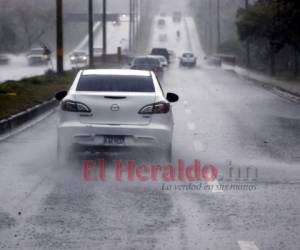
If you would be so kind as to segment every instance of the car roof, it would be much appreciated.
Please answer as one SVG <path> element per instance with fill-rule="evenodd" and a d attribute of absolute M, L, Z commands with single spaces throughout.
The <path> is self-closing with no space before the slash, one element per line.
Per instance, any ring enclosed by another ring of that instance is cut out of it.
<path fill-rule="evenodd" d="M 146 58 L 151 59 L 158 59 L 156 55 L 147 55 L 145 56 L 138 56 L 134 58 L 137 59 L 148 59 Z"/>
<path fill-rule="evenodd" d="M 90 69 L 88 70 L 84 70 L 82 73 L 82 75 L 108 75 L 125 76 L 149 76 L 151 75 L 149 71 L 138 70 L 124 69 Z"/>

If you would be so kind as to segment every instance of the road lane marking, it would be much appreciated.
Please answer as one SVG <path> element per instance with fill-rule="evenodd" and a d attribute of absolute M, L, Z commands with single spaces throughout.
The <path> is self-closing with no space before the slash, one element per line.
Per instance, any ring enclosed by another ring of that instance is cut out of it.
<path fill-rule="evenodd" d="M 219 180 L 215 180 L 213 181 L 208 181 L 208 185 L 209 185 L 213 187 L 211 191 L 214 193 L 222 193 L 225 192 L 221 189 L 219 189 L 216 187 L 220 185 L 218 181 Z"/>
<path fill-rule="evenodd" d="M 241 250 L 259 250 L 259 249 L 255 244 L 253 241 L 238 241 L 238 245 L 239 244 Z"/>
<path fill-rule="evenodd" d="M 21 133 L 26 130 L 37 125 L 37 124 L 41 122 L 56 112 L 56 109 L 54 108 L 49 111 L 43 114 L 42 114 L 36 118 L 33 119 L 25 123 L 19 127 L 15 129 L 12 131 L 6 133 L 0 136 L 0 142 L 5 140 L 20 133 Z"/>
<path fill-rule="evenodd" d="M 189 123 L 186 125 L 188 125 L 188 129 L 194 131 L 196 130 L 196 126 L 195 123 L 191 122 L 187 122 Z"/>
<path fill-rule="evenodd" d="M 185 113 L 188 114 L 192 114 L 192 110 L 190 109 L 185 109 Z"/>
<path fill-rule="evenodd" d="M 194 148 L 197 153 L 205 151 L 205 147 L 204 146 L 201 142 L 197 141 L 194 141 Z"/>

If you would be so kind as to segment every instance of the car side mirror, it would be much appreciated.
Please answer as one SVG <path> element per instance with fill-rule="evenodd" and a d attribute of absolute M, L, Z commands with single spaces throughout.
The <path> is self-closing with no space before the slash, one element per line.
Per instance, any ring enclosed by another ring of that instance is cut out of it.
<path fill-rule="evenodd" d="M 173 93 L 167 93 L 166 99 L 171 103 L 177 102 L 179 100 L 179 96 L 177 94 Z"/>
<path fill-rule="evenodd" d="M 55 97 L 57 101 L 61 101 L 65 96 L 66 98 L 67 92 L 68 91 L 64 90 L 62 91 L 61 91 L 55 94 Z"/>

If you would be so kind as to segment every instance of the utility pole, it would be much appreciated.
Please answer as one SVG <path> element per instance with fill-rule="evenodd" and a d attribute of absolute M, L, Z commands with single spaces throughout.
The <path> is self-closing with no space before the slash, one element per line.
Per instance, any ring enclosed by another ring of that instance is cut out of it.
<path fill-rule="evenodd" d="M 129 16 L 129 50 L 132 51 L 133 49 L 133 0 L 129 0 L 129 13 L 130 11 Z"/>
<path fill-rule="evenodd" d="M 217 53 L 219 49 L 221 44 L 221 24 L 220 9 L 220 0 L 217 0 Z"/>
<path fill-rule="evenodd" d="M 136 42 L 137 46 L 139 44 L 140 36 L 140 23 L 141 7 L 141 0 L 135 0 L 137 1 L 136 12 L 136 21 L 137 25 L 136 23 L 137 27 Z"/>
<path fill-rule="evenodd" d="M 251 67 L 251 63 L 250 48 L 250 42 L 248 38 L 246 41 L 246 54 L 247 66 L 248 68 Z M 249 0 L 245 0 L 245 9 L 248 10 L 249 8 Z"/>
<path fill-rule="evenodd" d="M 209 18 L 209 41 L 210 49 L 210 53 L 213 53 L 213 28 L 212 15 L 213 17 L 212 8 L 212 0 L 208 0 L 209 7 L 208 16 L 209 14 L 208 20 Z"/>
<path fill-rule="evenodd" d="M 137 49 L 136 48 L 136 44 L 137 28 L 137 0 L 133 0 L 133 40 L 132 38 L 133 42 L 133 50 Z"/>
<path fill-rule="evenodd" d="M 88 3 L 88 13 L 89 19 L 88 17 L 89 23 L 88 21 L 89 25 L 89 66 L 90 68 L 94 68 L 94 39 L 93 28 L 94 24 L 93 15 L 93 0 L 89 0 Z"/>
<path fill-rule="evenodd" d="M 56 0 L 56 10 L 57 28 L 57 47 L 56 51 L 57 63 L 57 73 L 59 74 L 63 74 L 64 71 L 63 58 L 64 53 L 63 48 L 63 5 L 62 0 Z"/>
<path fill-rule="evenodd" d="M 103 0 L 103 5 L 102 3 L 103 8 L 102 12 L 102 24 L 103 36 L 102 34 L 103 42 L 102 40 L 103 46 L 103 55 L 102 53 L 103 61 L 107 60 L 106 59 L 107 51 L 107 1 L 105 0 Z"/>

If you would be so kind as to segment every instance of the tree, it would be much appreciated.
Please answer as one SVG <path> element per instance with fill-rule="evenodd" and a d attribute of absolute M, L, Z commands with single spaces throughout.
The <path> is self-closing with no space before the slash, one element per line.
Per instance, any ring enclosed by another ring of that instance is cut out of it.
<path fill-rule="evenodd" d="M 17 7 L 16 11 L 16 15 L 18 19 L 19 26 L 23 29 L 24 38 L 26 38 L 26 43 L 24 47 L 27 49 L 31 47 L 34 43 L 39 43 L 41 38 L 49 29 L 54 27 L 53 12 L 35 8 L 27 3 L 25 3 Z"/>
<path fill-rule="evenodd" d="M 281 30 L 286 43 L 287 44 L 294 49 L 294 72 L 295 76 L 298 76 L 299 70 L 299 56 L 298 56 L 300 52 L 300 30 L 299 26 L 300 20 L 300 4 L 299 0 L 277 0 L 279 7 L 279 17 L 282 21 L 283 19 L 282 26 L 283 26 Z"/>
<path fill-rule="evenodd" d="M 13 18 L 9 15 L 8 6 L 8 1 L 4 1 L 0 3 L 0 51 L 6 52 L 8 51 L 12 51 L 14 48 L 16 43 L 16 39 L 15 24 Z"/>
<path fill-rule="evenodd" d="M 271 75 L 275 75 L 275 55 L 282 50 L 286 43 L 286 38 L 283 31 L 286 21 L 281 14 L 281 6 L 279 2 L 281 0 L 259 0 L 251 6 L 250 6 L 248 10 L 241 8 L 238 12 L 238 18 L 237 25 L 239 37 L 242 42 L 248 40 L 254 43 L 260 42 L 262 40 L 266 42 L 268 51 L 270 56 L 270 71 Z"/>

